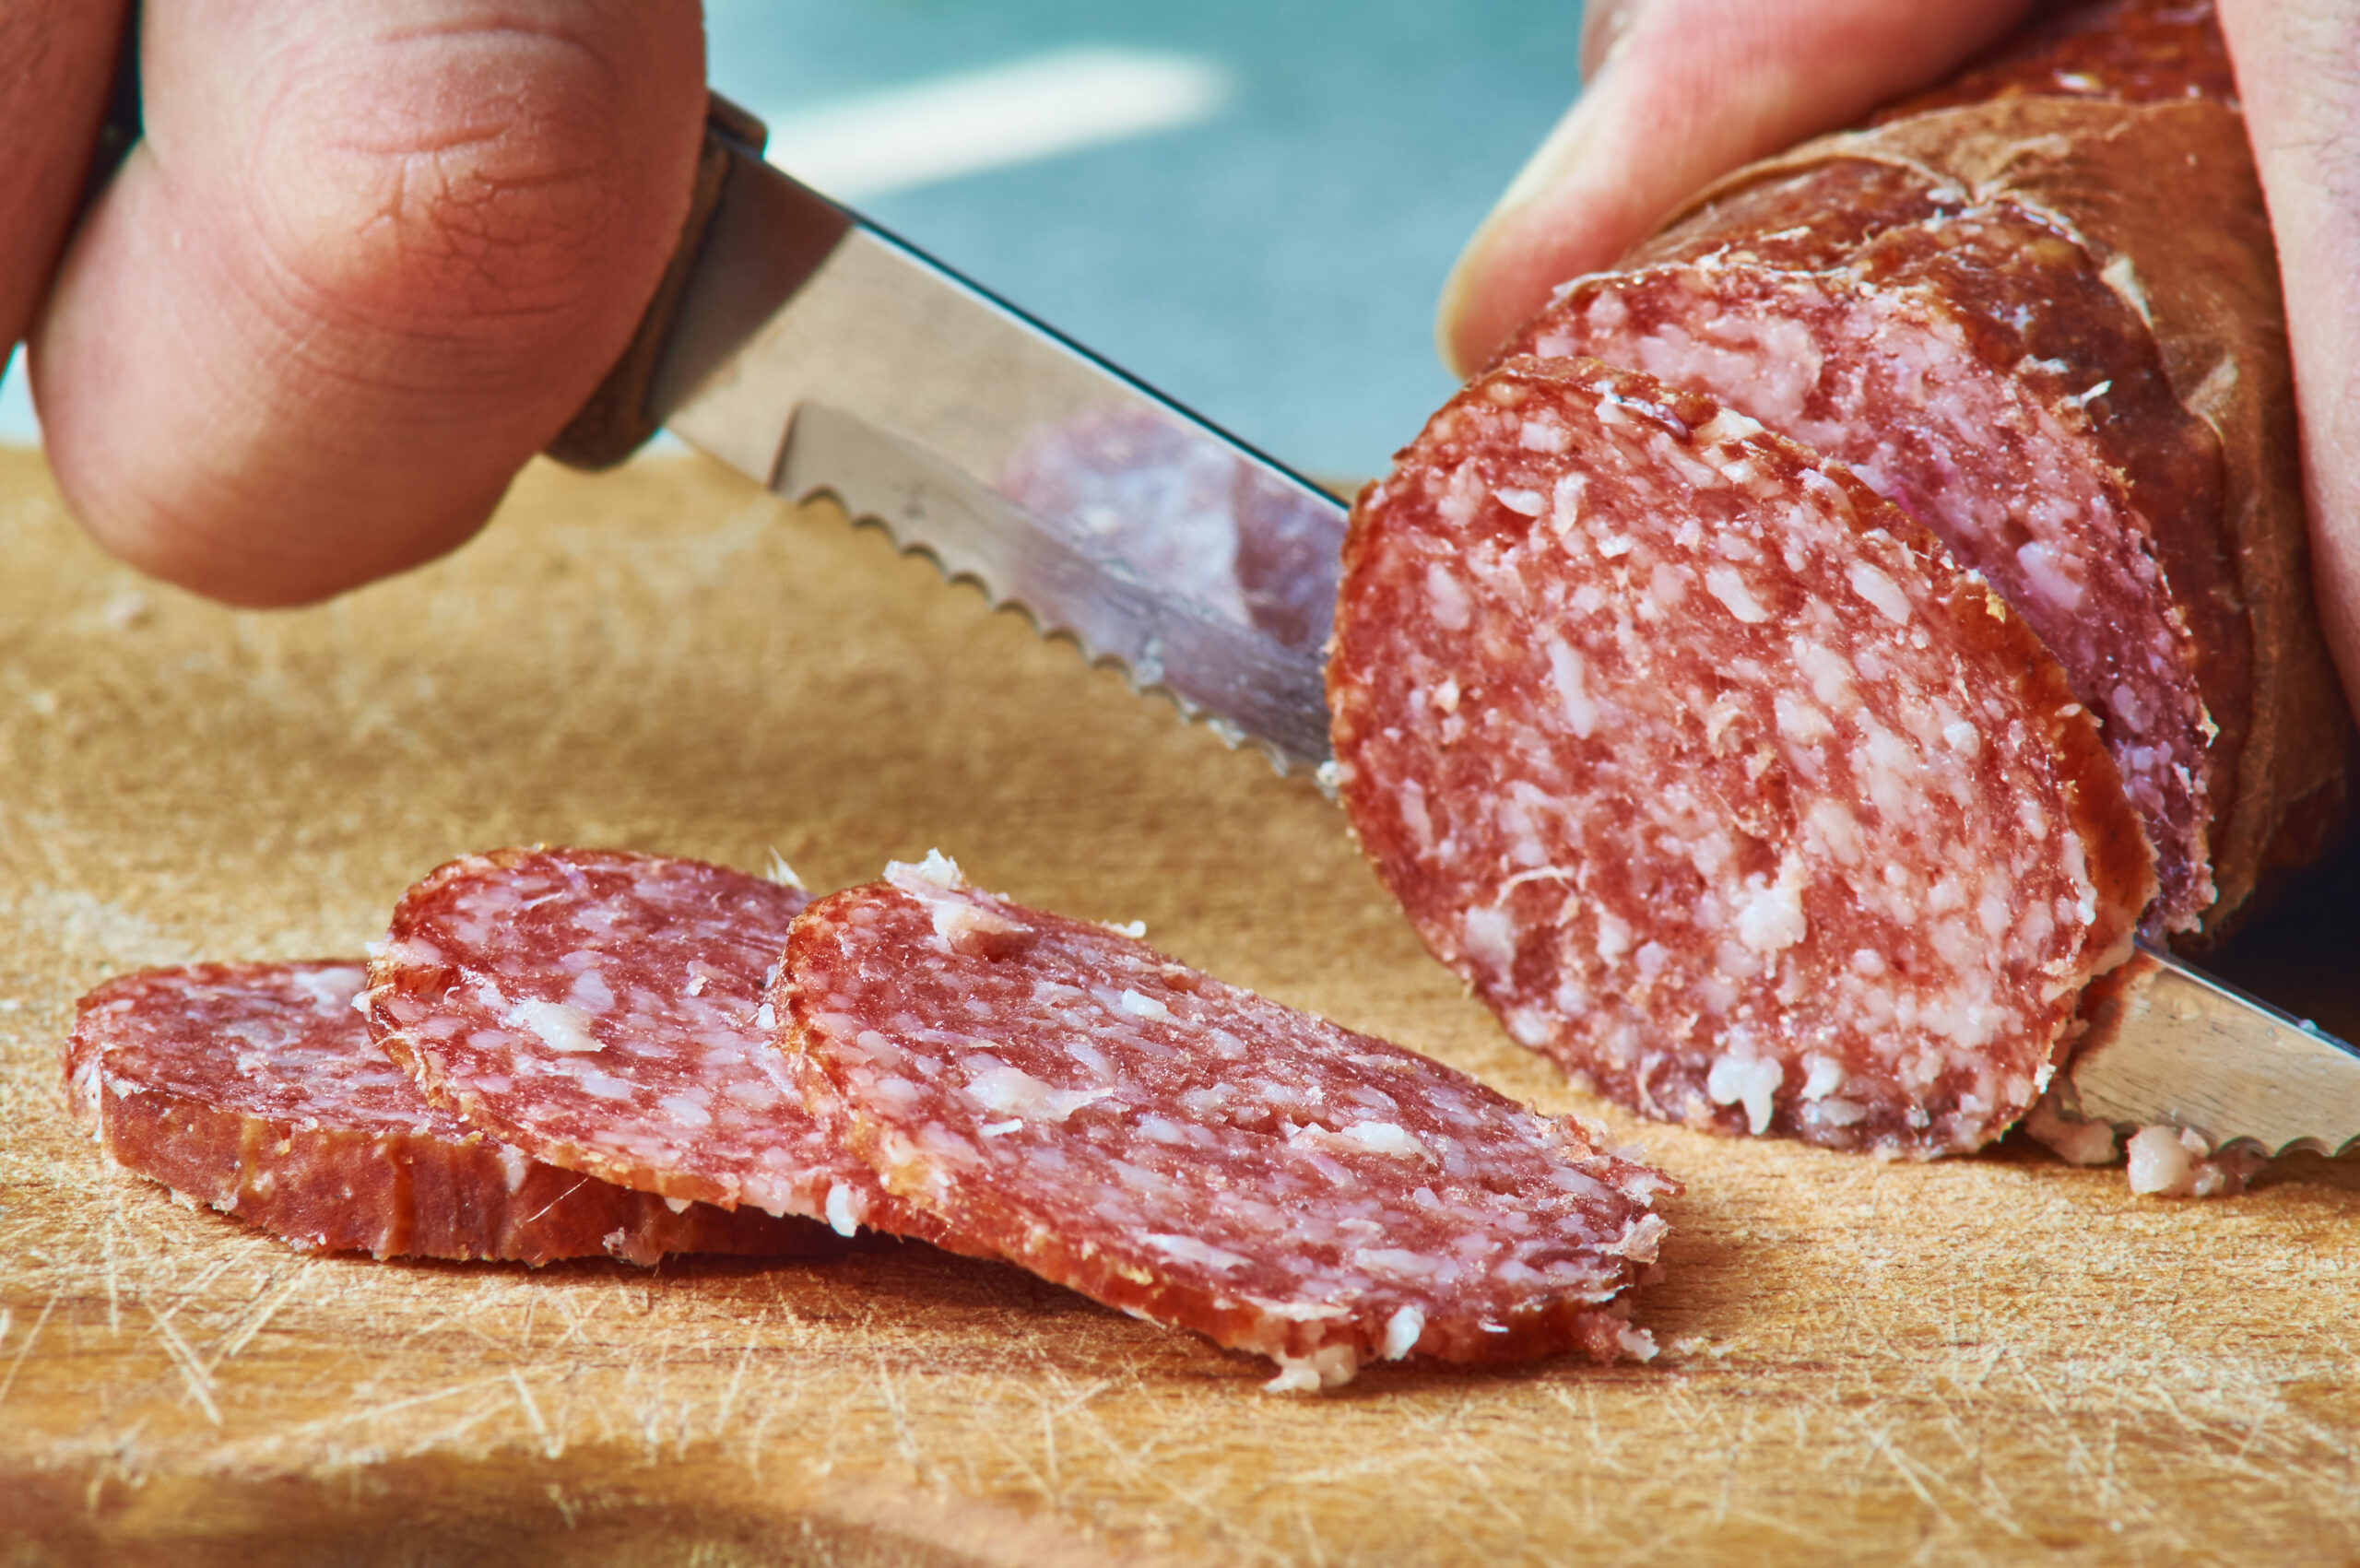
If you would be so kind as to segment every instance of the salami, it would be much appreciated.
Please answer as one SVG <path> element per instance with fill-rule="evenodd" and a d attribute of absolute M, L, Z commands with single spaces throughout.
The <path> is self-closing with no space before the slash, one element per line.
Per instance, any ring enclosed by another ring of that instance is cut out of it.
<path fill-rule="evenodd" d="M 1036 1273 L 1139 1316 L 1190 1328 L 1280 1363 L 1273 1389 L 1335 1385 L 1376 1358 L 1483 1362 L 1577 1350 L 1601 1361 L 1653 1354 L 1653 1341 L 1625 1320 L 1624 1294 L 1654 1258 L 1666 1224 L 1649 1207 L 1678 1185 L 1658 1172 L 1599 1149 L 1595 1133 L 1528 1112 L 1452 1068 L 1250 994 L 1162 958 L 1135 936 L 1042 913 L 969 888 L 948 860 L 932 857 L 816 903 L 796 923 L 773 996 L 814 1105 L 876 1167 L 888 1188 Z"/>
<path fill-rule="evenodd" d="M 1339 790 L 1362 845 L 1434 952 L 1469 980 L 1517 1038 L 1644 1114 L 1739 1133 L 1779 1132 L 1824 1145 L 1922 1157 L 1976 1149 L 2021 1115 L 2048 1079 L 2085 981 L 2120 960 L 2154 885 L 2150 853 L 2092 718 L 2025 623 L 1927 533 L 1846 469 L 1701 395 L 1588 360 L 1525 359 L 1494 369 L 1453 399 L 1354 508 L 1328 679 Z"/>
<path fill-rule="evenodd" d="M 2272 870 L 2315 854 L 2342 805 L 2349 726 L 2310 602 L 2286 355 L 2270 233 L 2219 34 L 2206 5 L 2111 0 L 2068 12 L 1937 93 L 1893 108 L 1869 128 L 1822 139 L 1719 181 L 1614 271 L 1572 282 L 1506 352 L 1599 358 L 1710 395 L 1850 466 L 1991 583 L 2057 656 L 2092 710 L 2158 854 L 2159 895 L 2144 917 L 2149 937 L 2215 934 Z"/>
<path fill-rule="evenodd" d="M 81 1000 L 65 1061 L 74 1110 L 115 1162 L 281 1238 L 303 1251 L 543 1262 L 609 1255 L 644 1265 L 667 1253 L 808 1254 L 843 1250 L 844 1242 L 809 1220 L 681 1206 L 555 1168 L 485 1138 L 431 1104 L 372 1041 L 353 1001 L 364 976 L 359 961 L 210 965 L 142 972 L 106 982 Z"/>
<path fill-rule="evenodd" d="M 543 1161 L 667 1198 L 822 1219 L 846 1236 L 861 1226 L 950 1244 L 938 1225 L 887 1198 L 865 1164 L 844 1151 L 806 1114 L 775 1046 L 762 991 L 807 893 L 702 862 L 594 850 L 530 848 L 468 856 L 441 867 L 405 894 L 370 965 L 366 1008 L 372 1032 L 437 1103 Z"/>

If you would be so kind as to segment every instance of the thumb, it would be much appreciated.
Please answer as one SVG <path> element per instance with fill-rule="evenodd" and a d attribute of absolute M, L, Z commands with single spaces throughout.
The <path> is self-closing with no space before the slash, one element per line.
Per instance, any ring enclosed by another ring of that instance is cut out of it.
<path fill-rule="evenodd" d="M 2223 0 L 2220 8 L 2278 248 L 2302 430 L 2305 488 L 2311 529 L 2314 583 L 2322 621 L 2349 699 L 2360 713 L 2360 9 L 2335 0 Z"/>
<path fill-rule="evenodd" d="M 2030 0 L 1957 0 L 1932 6 L 1917 0 L 1811 0 L 1768 6 L 1756 0 L 1604 0 L 1585 20 L 1584 64 L 1593 71 L 1587 88 L 1508 188 L 1463 253 L 1445 288 L 1436 328 L 1445 360 L 1460 375 L 1477 369 L 1565 279 L 1609 265 L 1697 188 L 1733 168 L 1858 118 L 1877 103 L 1938 78 L 2004 32 L 2026 9 Z"/>
<path fill-rule="evenodd" d="M 517 468 L 554 434 L 621 351 L 655 286 L 684 218 L 703 103 L 701 24 L 693 0 L 249 0 L 237 6 L 149 0 L 141 41 L 146 136 L 75 240 L 32 345 L 31 372 L 51 462 L 67 499 L 100 544 L 139 568 L 232 603 L 272 606 L 316 599 L 447 551 L 479 527 Z"/>

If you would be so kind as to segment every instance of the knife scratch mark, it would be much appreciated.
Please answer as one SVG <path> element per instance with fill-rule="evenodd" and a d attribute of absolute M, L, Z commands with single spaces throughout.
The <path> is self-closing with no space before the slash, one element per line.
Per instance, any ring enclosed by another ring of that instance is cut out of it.
<path fill-rule="evenodd" d="M 318 1267 L 316 1260 L 306 1262 L 276 1291 L 249 1308 L 244 1321 L 230 1338 L 224 1341 L 206 1363 L 208 1373 L 242 1352 L 259 1335 L 284 1306 L 313 1276 Z"/>
<path fill-rule="evenodd" d="M 10 1364 L 6 1377 L 0 1380 L 0 1402 L 5 1402 L 31 1348 L 54 1309 L 58 1297 L 53 1292 L 30 1328 Z M 0 1313 L 0 1341 L 4 1341 L 13 1315 L 9 1313 Z"/>
<path fill-rule="evenodd" d="M 562 1451 L 562 1444 L 555 1440 L 520 1371 L 512 1367 L 507 1373 L 507 1379 L 513 1388 L 529 1425 L 541 1444 L 545 1456 L 555 1459 Z"/>
<path fill-rule="evenodd" d="M 211 1375 L 170 1318 L 169 1313 L 159 1312 L 150 1303 L 147 1303 L 156 1333 L 170 1358 L 183 1375 L 189 1393 L 213 1425 L 218 1428 L 224 1424 L 219 1409 L 213 1397 Z"/>

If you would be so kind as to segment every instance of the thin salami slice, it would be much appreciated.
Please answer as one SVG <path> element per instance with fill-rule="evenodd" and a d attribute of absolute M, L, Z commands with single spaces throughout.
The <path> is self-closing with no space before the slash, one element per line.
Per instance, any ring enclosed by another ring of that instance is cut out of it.
<path fill-rule="evenodd" d="M 404 895 L 371 962 L 366 1003 L 372 1032 L 437 1103 L 539 1160 L 669 1198 L 822 1219 L 848 1236 L 858 1225 L 945 1244 L 935 1222 L 888 1199 L 866 1165 L 836 1146 L 805 1112 L 775 1046 L 762 993 L 807 893 L 707 863 L 606 851 L 533 848 L 467 856 L 441 867 Z"/>
<path fill-rule="evenodd" d="M 1718 400 L 1840 461 L 1938 535 L 1961 562 L 1983 574 L 2059 657 L 2076 693 L 2091 706 L 2158 855 L 2159 895 L 2145 917 L 2148 936 L 2215 933 L 2273 868 L 2314 855 L 2342 803 L 2347 725 L 2309 599 L 2291 419 L 2292 395 L 2268 224 L 2219 34 L 2206 5 L 2110 0 L 2069 10 L 1948 88 L 1887 111 L 1871 128 L 1822 139 L 1721 180 L 1614 271 L 1574 281 L 1507 351 L 1625 364 Z"/>
<path fill-rule="evenodd" d="M 1654 1257 L 1665 1223 L 1648 1206 L 1678 1186 L 1659 1173 L 1599 1149 L 1593 1133 L 1527 1111 L 1456 1070 L 1216 981 L 1109 928 L 1044 914 L 968 888 L 949 861 L 933 857 L 815 903 L 796 925 L 773 997 L 814 1102 L 895 1192 L 1037 1273 L 1136 1315 L 1195 1329 L 1280 1363 L 1274 1389 L 1334 1385 L 1376 1358 L 1488 1362 L 1576 1349 L 1600 1361 L 1652 1355 L 1652 1340 L 1626 1322 L 1624 1293 Z"/>
<path fill-rule="evenodd" d="M 1354 509 L 1328 683 L 1339 787 L 1362 845 L 1436 955 L 1465 976 L 1518 1038 L 1642 1113 L 1698 1125 L 1922 1157 L 1977 1148 L 2024 1113 L 2048 1078 L 2084 982 L 2127 954 L 2132 924 L 2154 889 L 2149 851 L 2090 716 L 2024 623 L 1927 534 L 1848 472 L 1705 398 L 1591 361 L 1520 360 L 1487 373 L 1446 406 Z"/>
<path fill-rule="evenodd" d="M 73 1107 L 114 1161 L 311 1252 L 366 1251 L 377 1256 L 543 1262 L 606 1254 L 644 1265 L 669 1252 L 799 1255 L 841 1251 L 845 1244 L 822 1224 L 691 1204 L 677 1209 L 660 1198 L 552 1167 L 486 1138 L 436 1108 L 372 1042 L 353 1003 L 364 977 L 360 961 L 206 965 L 143 972 L 110 980 L 81 999 L 65 1060 Z"/>

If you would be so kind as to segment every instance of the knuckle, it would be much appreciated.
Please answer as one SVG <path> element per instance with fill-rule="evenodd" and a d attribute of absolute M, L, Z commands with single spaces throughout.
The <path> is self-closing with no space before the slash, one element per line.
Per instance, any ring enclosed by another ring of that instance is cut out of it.
<path fill-rule="evenodd" d="M 631 93 L 618 89 L 618 67 L 570 39 L 504 34 L 403 41 L 380 49 L 364 80 L 343 69 L 310 80 L 263 115 L 253 187 L 262 214 L 259 234 L 274 273 L 312 313 L 438 336 L 492 331 L 511 336 L 537 322 L 553 334 L 573 330 L 665 237 L 649 233 L 648 213 L 667 209 L 634 140 Z"/>

